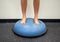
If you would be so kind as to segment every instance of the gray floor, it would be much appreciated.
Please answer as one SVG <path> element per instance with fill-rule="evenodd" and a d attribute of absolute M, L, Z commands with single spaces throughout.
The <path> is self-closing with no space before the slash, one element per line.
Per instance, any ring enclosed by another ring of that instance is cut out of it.
<path fill-rule="evenodd" d="M 26 38 L 15 35 L 12 31 L 12 29 L 14 25 L 14 23 L 0 23 L 0 42 L 60 42 L 60 23 L 54 22 L 56 23 L 51 22 L 47 22 L 46 25 L 48 29 L 47 33 L 45 35 L 35 38 Z"/>

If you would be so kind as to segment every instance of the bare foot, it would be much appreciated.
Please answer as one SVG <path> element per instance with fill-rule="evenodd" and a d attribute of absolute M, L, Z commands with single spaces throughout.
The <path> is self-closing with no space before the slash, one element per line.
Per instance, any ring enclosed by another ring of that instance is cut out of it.
<path fill-rule="evenodd" d="M 38 19 L 34 19 L 35 24 L 39 24 L 39 23 Z"/>
<path fill-rule="evenodd" d="M 25 24 L 26 23 L 26 19 L 22 19 L 21 24 Z"/>

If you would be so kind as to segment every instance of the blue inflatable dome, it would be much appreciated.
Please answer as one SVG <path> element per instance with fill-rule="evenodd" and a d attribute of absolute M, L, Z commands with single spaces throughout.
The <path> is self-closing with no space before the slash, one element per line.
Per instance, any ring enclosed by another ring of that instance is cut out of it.
<path fill-rule="evenodd" d="M 23 24 L 19 23 L 22 21 L 20 20 L 18 20 L 15 24 L 13 30 L 16 34 L 24 36 L 28 36 L 29 37 L 41 35 L 45 33 L 46 31 L 46 25 L 44 24 L 45 23 L 40 20 L 39 19 L 39 24 L 35 24 L 34 21 L 35 20 L 31 18 L 27 18 L 26 23 L 27 24 Z"/>

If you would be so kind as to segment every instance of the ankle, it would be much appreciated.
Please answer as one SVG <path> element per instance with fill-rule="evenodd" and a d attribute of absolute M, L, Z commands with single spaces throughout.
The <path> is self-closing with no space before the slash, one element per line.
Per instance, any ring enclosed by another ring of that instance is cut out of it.
<path fill-rule="evenodd" d="M 34 20 L 38 20 L 38 18 L 34 18 Z"/>

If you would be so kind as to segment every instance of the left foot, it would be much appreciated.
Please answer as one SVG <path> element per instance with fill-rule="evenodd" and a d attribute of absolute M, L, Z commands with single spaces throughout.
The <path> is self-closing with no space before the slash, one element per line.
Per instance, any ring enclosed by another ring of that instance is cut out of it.
<path fill-rule="evenodd" d="M 38 19 L 34 19 L 35 24 L 39 24 L 39 23 Z"/>

